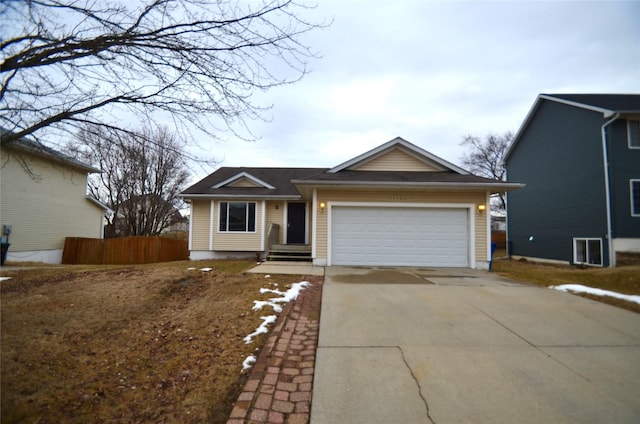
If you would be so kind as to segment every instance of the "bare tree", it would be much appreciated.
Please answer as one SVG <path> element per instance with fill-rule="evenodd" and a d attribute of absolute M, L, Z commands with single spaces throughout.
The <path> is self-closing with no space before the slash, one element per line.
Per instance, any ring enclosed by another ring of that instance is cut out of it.
<path fill-rule="evenodd" d="M 102 174 L 91 175 L 89 183 L 89 193 L 109 206 L 114 212 L 108 219 L 109 236 L 157 235 L 172 224 L 182 203 L 179 194 L 184 187 L 189 176 L 185 159 L 181 152 L 185 146 L 165 127 L 154 129 L 144 128 L 138 132 L 144 136 L 139 137 L 109 129 L 102 126 L 87 125 L 79 133 L 74 148 L 76 154 L 86 161 L 91 162 L 103 170 Z"/>
<path fill-rule="evenodd" d="M 320 26 L 302 17 L 310 8 L 290 0 L 243 1 L 235 0 L 40 0 L 1 1 L 0 8 L 2 31 L 0 37 L 1 65 L 0 122 L 9 132 L 2 137 L 3 144 L 28 136 L 38 139 L 54 130 L 74 134 L 85 124 L 100 124 L 122 132 L 132 132 L 127 123 L 130 116 L 136 116 L 135 121 L 174 123 L 179 131 L 193 126 L 214 137 L 222 130 L 232 130 L 236 135 L 247 134 L 246 119 L 261 118 L 265 108 L 251 99 L 254 93 L 299 80 L 307 71 L 307 61 L 314 56 L 308 47 L 299 41 L 301 35 Z"/>
<path fill-rule="evenodd" d="M 468 148 L 461 159 L 463 166 L 474 174 L 498 180 L 505 180 L 506 173 L 506 169 L 504 165 L 504 157 L 515 135 L 511 132 L 506 132 L 502 135 L 488 134 L 483 138 L 471 135 L 467 135 L 460 144 Z M 492 197 L 491 207 L 494 211 L 504 213 L 506 210 L 506 202 L 504 193 L 498 193 Z"/>

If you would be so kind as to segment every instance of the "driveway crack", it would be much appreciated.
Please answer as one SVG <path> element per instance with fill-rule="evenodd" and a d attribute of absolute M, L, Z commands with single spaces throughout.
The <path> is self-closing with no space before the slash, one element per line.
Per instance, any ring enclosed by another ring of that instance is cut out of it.
<path fill-rule="evenodd" d="M 431 417 L 429 405 L 427 400 L 423 393 L 420 385 L 417 378 L 414 373 L 406 359 L 404 352 L 401 346 L 396 346 L 400 352 L 403 361 L 408 370 L 417 386 L 419 395 L 423 402 L 425 406 L 427 417 L 430 423 L 436 424 L 432 417 Z"/>

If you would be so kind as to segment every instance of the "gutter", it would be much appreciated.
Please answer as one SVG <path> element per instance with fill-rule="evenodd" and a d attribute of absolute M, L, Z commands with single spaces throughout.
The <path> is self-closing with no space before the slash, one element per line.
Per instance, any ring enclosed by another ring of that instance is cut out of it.
<path fill-rule="evenodd" d="M 236 194 L 232 195 L 228 194 L 180 194 L 179 197 L 186 200 L 191 199 L 239 199 L 262 200 L 299 200 L 303 197 L 299 195 L 252 195 Z"/>
<path fill-rule="evenodd" d="M 523 188 L 526 184 L 505 182 L 491 183 L 452 182 L 430 182 L 408 181 L 401 182 L 395 181 L 361 181 L 353 180 L 347 181 L 333 180 L 292 180 L 293 185 L 323 186 L 321 187 L 340 186 L 346 187 L 350 186 L 357 187 L 368 186 L 380 188 L 415 187 L 430 188 L 446 188 L 479 189 L 485 190 L 508 191 Z"/>
<path fill-rule="evenodd" d="M 85 163 L 63 153 L 57 151 L 43 144 L 33 145 L 34 142 L 28 141 L 22 141 L 22 139 L 17 140 L 2 146 L 9 151 L 12 149 L 23 152 L 28 153 L 60 163 L 74 169 L 88 173 L 103 173 L 102 170 Z"/>
<path fill-rule="evenodd" d="M 111 209 L 105 204 L 101 202 L 92 196 L 86 194 L 86 198 L 97 206 L 101 208 L 108 214 L 112 214 L 115 212 Z"/>
<path fill-rule="evenodd" d="M 615 267 L 616 258 L 613 251 L 612 232 L 611 206 L 610 189 L 609 166 L 607 143 L 607 135 L 606 128 L 620 117 L 620 113 L 616 113 L 611 119 L 603 124 L 601 128 L 603 155 L 603 159 L 605 183 L 606 206 L 607 222 L 607 241 L 609 260 L 609 267 Z"/>

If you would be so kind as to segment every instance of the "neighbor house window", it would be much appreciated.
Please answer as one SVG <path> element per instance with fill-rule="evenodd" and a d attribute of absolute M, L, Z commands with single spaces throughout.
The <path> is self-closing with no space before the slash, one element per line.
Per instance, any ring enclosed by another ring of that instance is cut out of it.
<path fill-rule="evenodd" d="M 630 191 L 631 211 L 631 215 L 635 217 L 640 217 L 640 179 L 631 179 L 630 182 Z"/>
<path fill-rule="evenodd" d="M 219 231 L 224 232 L 255 232 L 256 224 L 256 203 L 252 202 L 220 202 L 220 210 Z"/>
<path fill-rule="evenodd" d="M 640 149 L 640 120 L 627 120 L 628 138 L 628 142 L 629 148 L 636 148 Z"/>
<path fill-rule="evenodd" d="M 602 239 L 590 238 L 574 238 L 574 263 L 579 264 L 602 266 Z"/>

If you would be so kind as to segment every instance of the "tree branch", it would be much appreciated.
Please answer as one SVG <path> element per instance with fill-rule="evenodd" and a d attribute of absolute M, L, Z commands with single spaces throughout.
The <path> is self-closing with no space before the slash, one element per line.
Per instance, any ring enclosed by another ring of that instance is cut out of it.
<path fill-rule="evenodd" d="M 0 124 L 14 132 L 16 138 L 47 133 L 51 127 L 72 133 L 76 120 L 98 122 L 127 131 L 121 117 L 126 114 L 140 120 L 162 111 L 168 113 L 181 126 L 193 125 L 215 138 L 220 123 L 233 132 L 247 125 L 243 119 L 260 117 L 265 108 L 251 101 L 253 92 L 296 82 L 307 73 L 307 60 L 316 56 L 299 39 L 304 34 L 323 25 L 310 22 L 299 15 L 310 9 L 293 1 L 271 0 L 261 4 L 252 3 L 242 6 L 223 0 L 204 2 L 197 0 L 147 0 L 143 3 L 123 1 L 88 2 L 73 0 L 31 0 L 27 2 L 17 2 L 2 10 L 3 21 L 12 23 L 5 28 L 6 36 L 0 45 L 3 59 L 0 71 L 4 78 L 0 92 Z"/>

